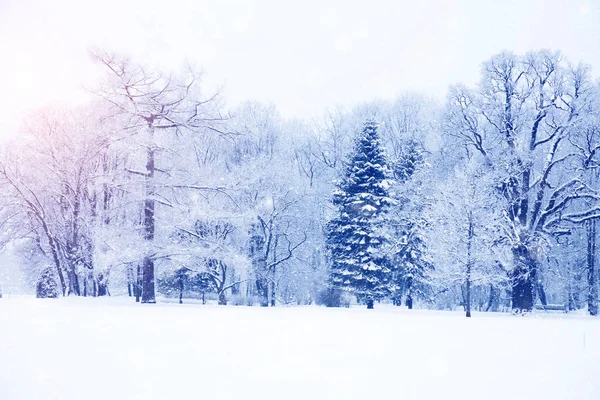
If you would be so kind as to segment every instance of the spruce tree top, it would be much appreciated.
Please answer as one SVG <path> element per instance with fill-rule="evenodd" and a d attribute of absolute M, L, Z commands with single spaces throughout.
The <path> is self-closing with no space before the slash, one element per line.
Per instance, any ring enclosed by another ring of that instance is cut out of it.
<path fill-rule="evenodd" d="M 351 204 L 361 207 L 361 213 L 368 217 L 372 217 L 380 211 L 381 207 L 390 203 L 387 191 L 389 185 L 387 180 L 388 170 L 384 150 L 381 145 L 376 123 L 369 119 L 364 125 L 361 133 L 356 140 L 354 150 L 346 168 L 344 179 L 339 185 L 339 190 L 334 193 L 334 204 L 338 206 L 347 206 Z"/>

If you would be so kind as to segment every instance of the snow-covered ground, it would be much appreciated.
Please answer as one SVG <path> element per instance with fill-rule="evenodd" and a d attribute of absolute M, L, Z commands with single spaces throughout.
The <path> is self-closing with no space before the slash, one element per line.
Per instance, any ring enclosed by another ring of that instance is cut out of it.
<path fill-rule="evenodd" d="M 462 313 L 407 310 L 383 306 L 374 310 L 307 307 L 289 308 L 228 307 L 172 304 L 137 305 L 126 298 L 40 300 L 24 297 L 0 298 L 0 400 L 141 399 L 378 399 L 600 399 L 600 320 L 588 317 L 558 314 L 523 317 L 475 313 L 472 319 L 463 318 Z"/>

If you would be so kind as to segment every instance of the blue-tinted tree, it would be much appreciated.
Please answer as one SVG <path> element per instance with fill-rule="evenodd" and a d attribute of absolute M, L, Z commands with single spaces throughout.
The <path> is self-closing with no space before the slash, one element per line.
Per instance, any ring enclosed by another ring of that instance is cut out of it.
<path fill-rule="evenodd" d="M 429 274 L 433 267 L 427 254 L 426 244 L 422 236 L 422 228 L 427 224 L 422 216 L 423 202 L 419 200 L 423 197 L 418 171 L 425 165 L 424 150 L 422 144 L 413 138 L 409 138 L 402 143 L 401 150 L 397 158 L 392 164 L 392 168 L 396 185 L 394 189 L 394 195 L 397 201 L 390 218 L 393 222 L 394 232 L 394 277 L 395 289 L 392 297 L 394 305 L 401 305 L 402 296 L 405 296 L 405 305 L 412 310 L 414 298 L 424 297 L 429 279 Z"/>
<path fill-rule="evenodd" d="M 41 275 L 36 285 L 36 298 L 57 298 L 59 295 L 59 288 L 56 282 L 53 271 L 51 267 L 48 267 L 43 270 Z"/>
<path fill-rule="evenodd" d="M 386 233 L 386 218 L 387 209 L 393 202 L 388 193 L 389 180 L 387 163 L 375 122 L 367 121 L 357 137 L 354 150 L 351 154 L 344 175 L 333 197 L 333 204 L 338 208 L 339 214 L 327 224 L 327 241 L 331 263 L 329 282 L 331 287 L 351 292 L 367 304 L 367 308 L 373 308 L 374 301 L 389 295 L 392 283 L 392 272 L 387 254 L 388 235 Z"/>

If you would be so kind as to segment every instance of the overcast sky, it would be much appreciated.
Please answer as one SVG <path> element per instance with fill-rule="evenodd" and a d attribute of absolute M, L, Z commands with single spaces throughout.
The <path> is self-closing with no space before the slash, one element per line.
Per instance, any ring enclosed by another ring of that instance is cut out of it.
<path fill-rule="evenodd" d="M 55 101 L 65 102 L 82 101 L 82 86 L 93 81 L 97 67 L 90 62 L 86 49 L 90 46 L 127 53 L 142 62 L 165 69 L 177 68 L 186 61 L 202 67 L 208 87 L 224 86 L 227 100 L 232 105 L 248 98 L 273 102 L 284 116 L 308 117 L 321 115 L 328 106 L 353 104 L 377 98 L 392 98 L 406 90 L 417 90 L 442 98 L 450 83 L 473 84 L 478 78 L 480 64 L 491 55 L 505 49 L 520 52 L 542 48 L 560 49 L 573 63 L 583 60 L 593 66 L 595 77 L 600 73 L 600 0 L 435 0 L 390 1 L 312 0 L 293 1 L 113 0 L 0 0 L 0 110 L 4 124 L 26 109 Z"/>

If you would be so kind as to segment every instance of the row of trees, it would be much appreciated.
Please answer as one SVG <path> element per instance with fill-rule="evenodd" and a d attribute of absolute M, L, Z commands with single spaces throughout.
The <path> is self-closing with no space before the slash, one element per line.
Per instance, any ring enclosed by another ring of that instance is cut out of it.
<path fill-rule="evenodd" d="M 591 314 L 597 314 L 596 220 L 600 215 L 597 170 L 598 164 L 600 95 L 585 66 L 571 66 L 558 52 L 540 51 L 520 56 L 502 52 L 483 64 L 481 82 L 474 87 L 454 86 L 444 105 L 417 94 L 406 94 L 392 102 L 369 102 L 349 110 L 337 109 L 314 121 L 283 120 L 273 106 L 248 102 L 228 111 L 219 93 L 203 93 L 199 76 L 191 70 L 166 74 L 137 65 L 126 59 L 98 52 L 92 58 L 106 74 L 95 91 L 98 100 L 78 109 L 45 109 L 26 119 L 22 136 L 3 147 L 0 162 L 1 246 L 12 262 L 3 281 L 21 281 L 23 287 L 34 288 L 39 278 L 55 281 L 60 294 L 90 296 L 126 293 L 144 303 L 154 303 L 157 289 L 169 293 L 213 292 L 221 305 L 233 296 L 265 306 L 278 304 L 340 303 L 338 288 L 347 289 L 370 307 L 380 298 L 411 307 L 417 301 L 424 307 L 477 309 L 531 311 L 538 300 L 542 305 L 565 304 L 570 310 L 587 306 Z"/>

